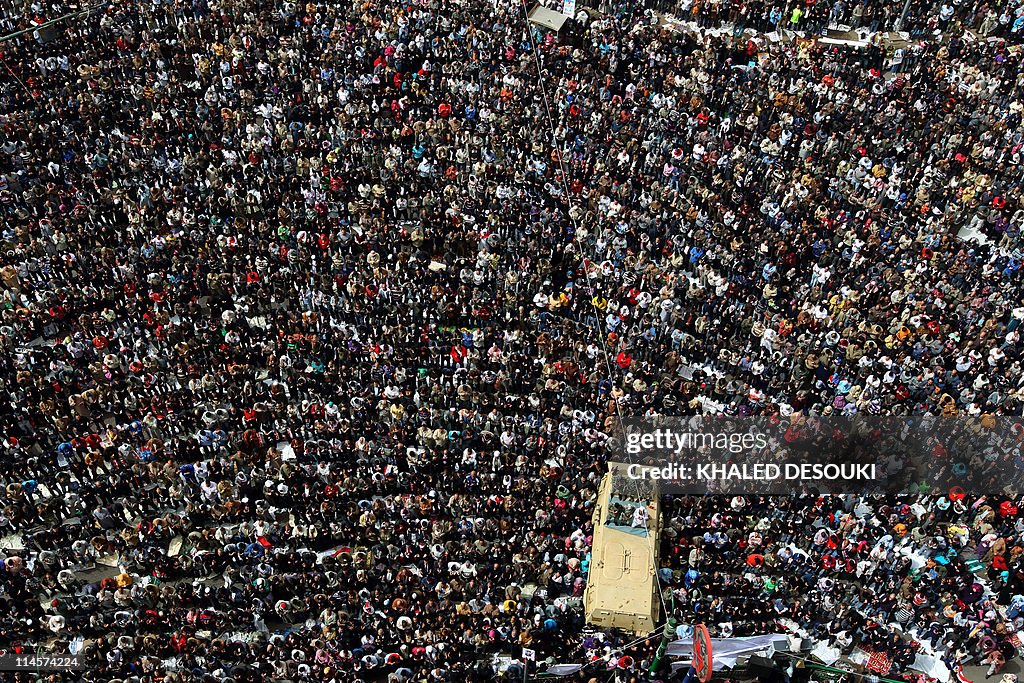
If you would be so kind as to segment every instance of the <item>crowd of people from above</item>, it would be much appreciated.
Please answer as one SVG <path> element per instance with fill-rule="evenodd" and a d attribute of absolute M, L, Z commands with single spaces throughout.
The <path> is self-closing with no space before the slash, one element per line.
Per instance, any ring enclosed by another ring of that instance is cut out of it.
<path fill-rule="evenodd" d="M 781 2 L 777 0 L 660 0 L 648 2 L 598 0 L 594 3 L 603 11 L 621 16 L 637 11 L 650 10 L 709 28 L 728 26 L 765 32 L 776 30 L 794 31 L 812 35 L 821 35 L 830 31 L 903 32 L 916 39 L 931 39 L 967 31 L 980 38 L 995 38 L 1019 42 L 1024 35 L 1024 4 L 1016 0 L 1005 2 L 968 2 L 964 0 L 908 0 L 892 3 L 858 0 L 797 0 L 793 2 Z M 553 0 L 541 2 L 558 11 L 561 5 Z"/>
<path fill-rule="evenodd" d="M 622 681 L 666 680 L 672 673 L 646 671 L 660 639 L 587 628 L 579 604 L 589 570 L 592 504 L 621 415 L 931 415 L 1022 416 L 1021 128 L 1024 80 L 1013 3 L 952 2 L 913 14 L 913 27 L 926 27 L 891 74 L 887 48 L 678 32 L 645 20 L 637 4 L 575 22 L 559 37 L 528 25 L 525 5 L 502 0 L 271 3 L 260 0 L 113 3 L 59 25 L 47 41 L 25 34 L 0 44 L 6 74 L 0 81 L 0 430 L 0 650 L 80 652 L 84 670 L 18 677 L 127 683 L 233 681 L 483 681 L 522 675 L 496 655 L 562 663 L 587 663 L 574 678 L 606 681 L 608 661 Z M 1023 500 L 1013 490 L 894 498 L 675 497 L 663 502 L 662 585 L 681 624 L 707 623 L 716 637 L 793 630 L 848 653 L 856 647 L 887 655 L 897 678 L 928 648 L 950 664 L 984 663 L 994 675 L 1013 654 L 1024 618 Z M 891 23 L 897 4 L 838 0 L 835 11 Z M 748 4 L 692 3 L 715 21 Z M 964 32 L 968 22 L 988 23 L 993 42 Z M 29 14 L 5 20 L 10 32 L 38 19 Z M 806 0 L 808 21 L 824 8 Z"/>

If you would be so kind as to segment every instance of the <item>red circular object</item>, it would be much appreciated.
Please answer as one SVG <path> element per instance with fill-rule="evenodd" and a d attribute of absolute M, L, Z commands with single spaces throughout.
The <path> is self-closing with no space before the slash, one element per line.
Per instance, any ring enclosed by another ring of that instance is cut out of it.
<path fill-rule="evenodd" d="M 949 499 L 955 502 L 963 500 L 966 496 L 966 493 L 962 487 L 958 486 L 953 486 L 949 491 Z"/>
<path fill-rule="evenodd" d="M 699 624 L 695 626 L 693 645 L 693 656 L 692 663 L 698 680 L 702 683 L 709 683 L 712 677 L 712 649 L 710 637 L 708 630 L 705 625 Z"/>

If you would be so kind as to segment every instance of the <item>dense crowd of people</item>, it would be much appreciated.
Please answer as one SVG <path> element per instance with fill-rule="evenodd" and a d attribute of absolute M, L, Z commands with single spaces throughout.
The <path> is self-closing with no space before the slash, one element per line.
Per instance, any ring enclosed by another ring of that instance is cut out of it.
<path fill-rule="evenodd" d="M 604 10 L 616 13 L 628 13 L 646 7 L 709 27 L 724 25 L 761 31 L 788 30 L 822 35 L 828 30 L 839 31 L 850 30 L 876 32 L 902 31 L 914 38 L 932 39 L 940 35 L 958 34 L 968 31 L 979 38 L 995 38 L 1019 42 L 1024 33 L 1024 5 L 1015 0 L 1007 2 L 965 2 L 961 0 L 906 0 L 894 4 L 860 0 L 798 0 L 794 2 L 779 2 L 775 0 L 659 0 L 653 3 L 614 3 L 598 0 L 597 4 Z"/>
<path fill-rule="evenodd" d="M 1021 52 L 1010 44 L 965 38 L 963 25 L 997 16 L 988 34 L 1013 38 L 1015 3 L 942 3 L 933 34 L 907 48 L 894 78 L 892 50 L 673 32 L 642 20 L 638 6 L 578 23 L 559 38 L 528 27 L 523 6 L 513 2 L 268 3 L 252 0 L 112 4 L 60 26 L 53 41 L 23 36 L 0 45 L 6 76 L 0 84 L 0 330 L 1 448 L 0 537 L 14 538 L 0 572 L 0 650 L 78 649 L 89 664 L 75 681 L 485 681 L 497 677 L 495 654 L 571 663 L 634 657 L 620 677 L 641 682 L 659 639 L 587 629 L 579 604 L 589 567 L 592 505 L 620 417 L 710 413 L 777 416 L 882 414 L 1022 416 Z M 720 636 L 776 632 L 784 622 L 848 652 L 856 645 L 889 655 L 899 676 L 925 644 L 951 663 L 983 662 L 997 674 L 1024 620 L 1023 500 L 1004 494 L 902 499 L 678 497 L 665 501 L 661 580 L 682 623 L 704 621 Z M 830 11 L 891 22 L 896 5 L 839 1 Z M 748 5 L 692 3 L 715 22 Z M 604 670 L 603 660 L 574 674 L 584 682 Z M 984 244 L 957 238 L 963 228 L 985 237 Z M 12 32 L 35 18 L 6 20 Z"/>

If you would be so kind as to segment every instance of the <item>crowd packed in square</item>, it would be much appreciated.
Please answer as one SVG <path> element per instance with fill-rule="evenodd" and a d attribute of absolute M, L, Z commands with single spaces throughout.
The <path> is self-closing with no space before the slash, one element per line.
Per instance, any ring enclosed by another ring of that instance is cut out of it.
<path fill-rule="evenodd" d="M 565 680 L 603 680 L 624 654 L 636 664 L 615 670 L 622 682 L 680 679 L 647 669 L 660 639 L 589 629 L 578 606 L 590 566 L 593 501 L 621 418 L 720 412 L 731 416 L 932 415 L 1023 419 L 1022 124 L 1024 101 L 1020 0 L 889 3 L 837 0 L 689 2 L 657 8 L 629 2 L 589 13 L 556 37 L 527 22 L 527 6 L 506 0 L 312 2 L 127 0 L 80 14 L 37 41 L 30 32 L 0 45 L 0 537 L 19 540 L 0 552 L 0 650 L 81 649 L 84 671 L 19 676 L 49 680 L 188 683 L 215 681 L 494 681 L 493 654 L 588 665 Z M 887 498 L 679 496 L 663 501 L 660 581 L 681 624 L 705 623 L 716 637 L 775 633 L 789 625 L 848 654 L 857 646 L 887 655 L 892 678 L 912 680 L 915 655 L 928 651 L 951 666 L 981 664 L 994 676 L 1017 654 L 1024 610 L 1024 500 L 973 491 Z M 878 40 L 860 48 L 815 39 L 830 24 L 887 32 L 900 20 L 910 39 L 898 54 Z M 752 31 L 678 31 L 649 19 L 656 8 L 709 27 L 725 23 Z M 39 6 L 6 20 L 5 33 L 31 27 L 62 9 Z M 774 40 L 760 33 L 789 27 L 803 35 Z"/>

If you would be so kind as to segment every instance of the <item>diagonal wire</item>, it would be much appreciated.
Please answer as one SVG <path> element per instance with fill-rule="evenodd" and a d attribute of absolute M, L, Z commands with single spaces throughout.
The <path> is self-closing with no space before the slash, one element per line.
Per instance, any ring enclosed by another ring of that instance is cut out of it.
<path fill-rule="evenodd" d="M 18 82 L 29 96 L 33 99 L 37 99 L 36 97 L 21 78 L 18 75 L 8 64 L 2 54 L 0 52 L 0 60 L 9 74 Z"/>
<path fill-rule="evenodd" d="M 108 2 L 100 2 L 85 8 L 68 13 L 47 21 L 41 24 L 33 26 L 0 36 L 0 43 L 4 42 L 22 35 L 44 29 L 61 22 L 90 13 L 102 7 L 110 5 Z"/>

